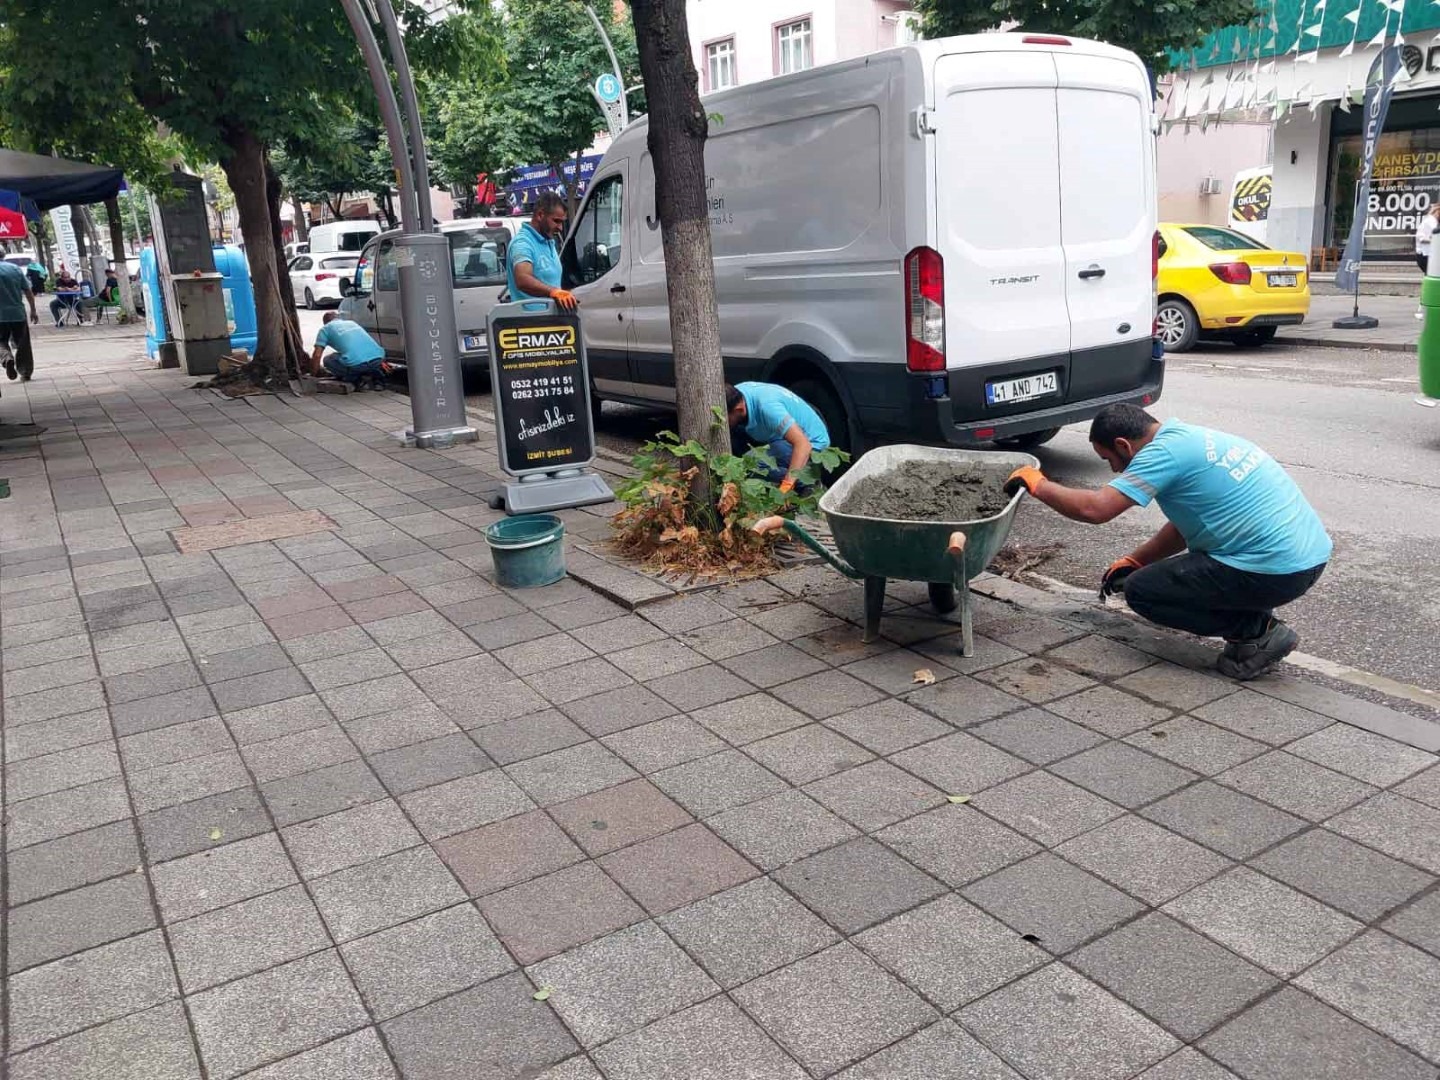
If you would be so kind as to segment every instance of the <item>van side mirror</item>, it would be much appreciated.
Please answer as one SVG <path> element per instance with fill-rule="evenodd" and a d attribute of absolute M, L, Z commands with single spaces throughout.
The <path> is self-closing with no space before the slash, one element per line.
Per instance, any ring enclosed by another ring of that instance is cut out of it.
<path fill-rule="evenodd" d="M 350 278 L 341 276 L 339 286 L 341 295 L 345 297 L 352 297 L 356 295 L 353 283 Z"/>

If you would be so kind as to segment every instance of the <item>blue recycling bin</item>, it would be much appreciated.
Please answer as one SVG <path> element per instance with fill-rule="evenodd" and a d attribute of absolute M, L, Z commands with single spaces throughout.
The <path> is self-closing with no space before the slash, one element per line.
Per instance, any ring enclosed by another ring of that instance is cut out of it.
<path fill-rule="evenodd" d="M 222 286 L 232 348 L 242 348 L 254 355 L 258 342 L 258 324 L 248 264 L 242 251 L 236 245 L 213 245 L 213 251 L 216 271 L 222 275 Z M 140 276 L 146 312 L 146 352 L 152 358 L 157 358 L 159 343 L 167 338 L 166 316 L 157 260 L 153 247 L 146 247 L 140 254 Z"/>

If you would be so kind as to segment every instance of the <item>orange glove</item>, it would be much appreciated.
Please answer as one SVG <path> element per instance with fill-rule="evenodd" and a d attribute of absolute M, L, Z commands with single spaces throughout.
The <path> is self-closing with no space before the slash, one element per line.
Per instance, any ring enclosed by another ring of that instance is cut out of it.
<path fill-rule="evenodd" d="M 549 298 L 555 301 L 561 309 L 574 311 L 578 306 L 578 301 L 574 295 L 570 291 L 563 289 L 554 289 L 549 293 Z"/>
<path fill-rule="evenodd" d="M 1039 486 L 1046 478 L 1039 468 L 1024 466 L 1015 470 L 1009 477 L 1004 486 L 1004 490 L 1007 495 L 1013 495 L 1023 487 L 1029 494 L 1034 495 Z"/>
<path fill-rule="evenodd" d="M 779 491 L 784 494 L 788 494 L 794 489 L 796 481 L 793 476 L 787 474 L 778 486 Z"/>
<path fill-rule="evenodd" d="M 1103 574 L 1099 594 L 1102 600 L 1108 596 L 1121 591 L 1125 580 L 1137 570 L 1143 568 L 1143 564 L 1133 557 L 1128 555 L 1113 562 Z"/>

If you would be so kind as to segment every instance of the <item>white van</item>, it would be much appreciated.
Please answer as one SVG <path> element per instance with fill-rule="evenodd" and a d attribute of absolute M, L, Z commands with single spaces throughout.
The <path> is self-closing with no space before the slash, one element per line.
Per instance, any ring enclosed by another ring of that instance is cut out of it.
<path fill-rule="evenodd" d="M 836 443 L 854 450 L 882 441 L 1035 445 L 1113 402 L 1152 403 L 1161 393 L 1163 364 L 1152 341 L 1156 220 L 1153 110 L 1150 78 L 1133 53 L 1087 41 L 1016 32 L 927 41 L 706 96 L 706 111 L 717 115 L 704 153 L 726 378 L 786 383 L 822 413 Z M 644 117 L 615 138 L 594 175 L 563 252 L 565 283 L 580 299 L 594 394 L 606 400 L 673 403 L 674 381 L 664 263 Z"/>
<path fill-rule="evenodd" d="M 351 220 L 333 222 L 314 226 L 310 229 L 308 254 L 317 255 L 336 253 L 359 253 L 368 241 L 382 232 L 381 226 L 373 220 Z"/>

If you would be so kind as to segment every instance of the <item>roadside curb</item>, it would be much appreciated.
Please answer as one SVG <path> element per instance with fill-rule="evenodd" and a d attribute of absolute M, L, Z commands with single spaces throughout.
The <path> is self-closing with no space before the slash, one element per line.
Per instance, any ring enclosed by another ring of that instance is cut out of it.
<path fill-rule="evenodd" d="M 1281 334 L 1274 339 L 1275 344 L 1285 344 L 1297 346 L 1342 349 L 1366 349 L 1384 352 L 1413 353 L 1416 347 L 1414 343 L 1344 341 L 1331 338 L 1302 336 Z"/>

